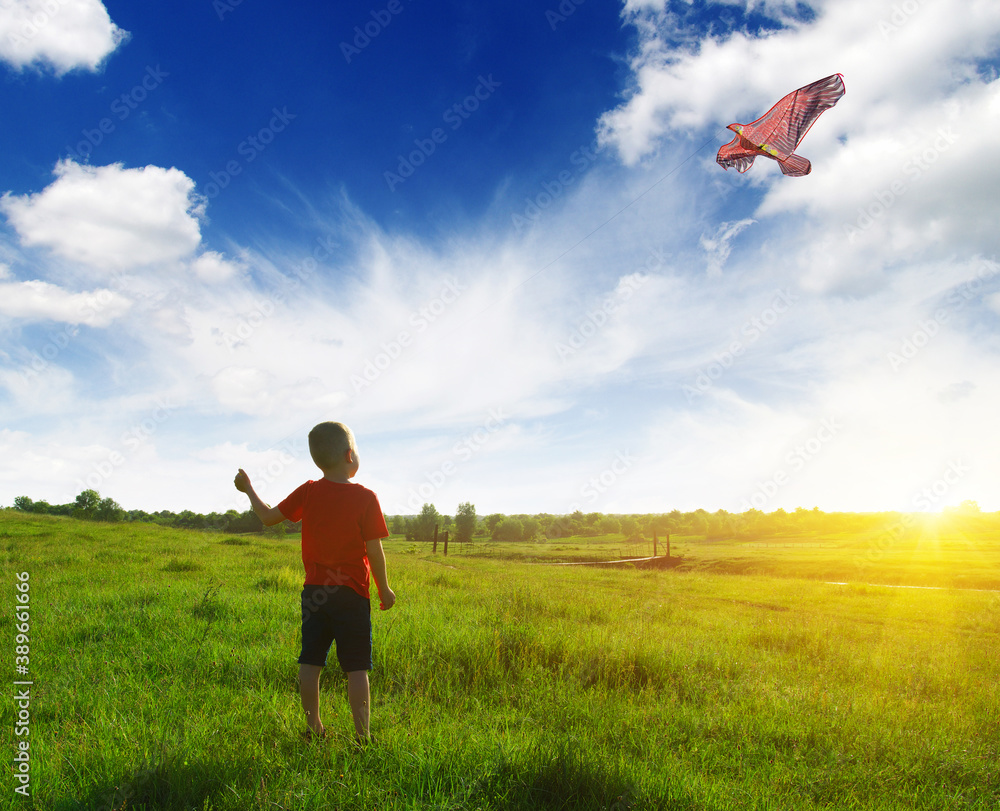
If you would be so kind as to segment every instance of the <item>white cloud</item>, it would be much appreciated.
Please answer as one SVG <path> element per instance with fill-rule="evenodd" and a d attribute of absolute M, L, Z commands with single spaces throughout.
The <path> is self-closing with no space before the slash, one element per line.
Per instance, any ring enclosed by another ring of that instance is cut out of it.
<path fill-rule="evenodd" d="M 96 448 L 81 441 L 67 443 L 48 438 L 42 440 L 37 436 L 27 432 L 2 428 L 0 432 L 0 455 L 8 459 L 17 459 L 17 465 L 5 465 L 0 472 L 0 480 L 8 491 L 16 495 L 28 495 L 35 501 L 46 500 L 52 503 L 65 503 L 72 500 L 77 490 L 71 495 L 73 486 L 68 477 L 75 467 L 94 457 Z"/>
<path fill-rule="evenodd" d="M 748 218 L 733 222 L 721 222 L 712 237 L 701 235 L 700 244 L 707 254 L 707 274 L 711 279 L 719 276 L 732 250 L 732 240 L 746 228 L 757 221 Z"/>
<path fill-rule="evenodd" d="M 94 327 L 105 327 L 129 310 L 131 304 L 130 300 L 114 291 L 103 289 L 79 293 L 71 293 L 56 285 L 37 280 L 22 282 L 0 283 L 0 313 L 9 317 L 28 320 L 49 320 L 72 324 L 82 324 Z"/>
<path fill-rule="evenodd" d="M 339 391 L 327 391 L 319 378 L 293 380 L 278 382 L 279 369 L 273 371 L 252 367 L 229 366 L 222 369 L 212 378 L 211 389 L 219 406 L 226 411 L 266 417 L 279 413 L 288 414 L 331 411 L 341 406 L 347 399 L 346 393 Z"/>
<path fill-rule="evenodd" d="M 228 260 L 220 253 L 213 251 L 206 251 L 191 262 L 192 269 L 198 278 L 209 283 L 225 282 L 243 270 L 244 266 L 240 263 Z"/>
<path fill-rule="evenodd" d="M 77 407 L 77 386 L 73 373 L 59 365 L 58 360 L 66 341 L 59 339 L 59 344 L 50 341 L 40 348 L 41 352 L 33 352 L 27 358 L 21 351 L 22 360 L 17 367 L 0 368 L 0 384 L 10 395 L 20 413 L 34 416 L 47 415 L 55 417 L 73 412 Z"/>
<path fill-rule="evenodd" d="M 200 244 L 200 218 L 205 204 L 194 193 L 195 183 L 178 169 L 153 166 L 128 170 L 119 164 L 100 167 L 78 165 L 69 159 L 58 163 L 55 169 L 56 180 L 41 192 L 19 196 L 7 193 L 0 200 L 0 207 L 26 246 L 45 246 L 60 256 L 104 271 L 121 271 L 190 257 Z"/>
<path fill-rule="evenodd" d="M 625 0 L 624 10 L 626 14 L 648 10 L 655 11 L 663 11 L 666 4 L 666 0 Z"/>
<path fill-rule="evenodd" d="M 19 69 L 31 66 L 48 66 L 58 75 L 76 69 L 96 71 L 102 63 L 130 35 L 112 22 L 104 5 L 98 0 L 7 0 L 0 5 L 0 59 Z"/>

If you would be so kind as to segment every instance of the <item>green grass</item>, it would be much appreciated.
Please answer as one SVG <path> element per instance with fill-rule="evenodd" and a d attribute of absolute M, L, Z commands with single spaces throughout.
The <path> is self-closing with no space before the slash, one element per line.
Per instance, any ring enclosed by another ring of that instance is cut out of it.
<path fill-rule="evenodd" d="M 745 551 L 760 572 L 723 553 L 723 545 L 687 539 L 681 569 L 557 567 L 451 551 L 447 558 L 400 541 L 387 543 L 390 578 L 399 600 L 392 612 L 375 612 L 376 668 L 372 675 L 374 747 L 353 748 L 344 677 L 329 667 L 324 676 L 323 712 L 334 739 L 306 745 L 297 693 L 299 550 L 296 540 L 228 536 L 135 525 L 104 525 L 3 511 L 0 515 L 0 550 L 9 601 L 18 570 L 31 574 L 31 740 L 33 800 L 12 806 L 42 809 L 624 809 L 995 809 L 1000 801 L 1000 595 L 986 592 L 913 590 L 824 583 L 821 573 L 852 553 L 866 554 L 868 539 L 840 539 L 839 556 L 817 546 L 811 570 L 806 548 L 776 547 L 764 566 L 760 547 Z M 918 564 L 902 540 L 864 570 L 870 583 Z M 975 541 L 982 577 L 997 554 L 986 541 Z M 12 702 L 4 702 L 3 736 L 13 742 Z M 12 614 L 0 613 L 2 637 L 13 639 Z M 539 546 L 582 546 L 579 538 Z M 781 564 L 809 570 L 791 577 Z"/>
<path fill-rule="evenodd" d="M 863 582 L 876 584 L 1000 590 L 1000 534 L 991 529 L 977 532 L 959 531 L 936 517 L 888 520 L 885 526 L 855 534 L 840 532 L 800 532 L 771 536 L 752 541 L 730 538 L 706 539 L 700 536 L 676 535 L 671 536 L 671 556 L 678 559 L 678 571 L 788 577 L 840 582 Z M 478 539 L 472 544 L 452 544 L 449 549 L 450 558 L 484 558 L 541 563 L 602 562 L 653 555 L 652 541 L 630 542 L 620 536 L 574 537 L 532 543 L 498 544 Z M 667 554 L 662 539 L 656 550 L 659 557 Z M 429 545 L 421 544 L 419 552 L 426 552 Z M 438 555 L 442 557 L 443 549 L 439 543 Z"/>

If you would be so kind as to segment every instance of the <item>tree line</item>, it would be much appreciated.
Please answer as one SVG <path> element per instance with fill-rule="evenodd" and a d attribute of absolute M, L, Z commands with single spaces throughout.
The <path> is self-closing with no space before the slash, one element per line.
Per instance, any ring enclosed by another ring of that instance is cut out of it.
<path fill-rule="evenodd" d="M 431 542 L 437 533 L 448 532 L 451 542 L 532 542 L 576 536 L 589 537 L 620 535 L 632 541 L 651 540 L 655 532 L 661 538 L 668 533 L 710 539 L 734 538 L 746 540 L 780 534 L 815 532 L 859 532 L 876 529 L 901 513 L 829 513 L 801 508 L 789 512 L 779 508 L 768 514 L 756 509 L 734 514 L 721 509 L 711 513 L 703 509 L 685 512 L 675 509 L 666 513 L 617 515 L 577 511 L 567 515 L 543 513 L 506 515 L 502 514 L 477 515 L 475 506 L 467 501 L 459 505 L 455 515 L 440 514 L 433 504 L 424 504 L 418 516 L 386 516 L 390 533 L 412 542 Z M 202 514 L 187 510 L 177 513 L 165 510 L 151 513 L 140 510 L 125 510 L 115 501 L 89 488 L 80 493 L 72 503 L 56 505 L 22 496 L 15 498 L 13 508 L 28 513 L 70 516 L 78 519 L 111 522 L 143 522 L 178 528 L 241 534 L 259 532 L 277 535 L 298 533 L 302 524 L 287 522 L 265 529 L 252 510 Z M 994 526 L 1000 523 L 1000 513 L 981 513 L 976 501 L 966 501 L 944 514 Z"/>
<path fill-rule="evenodd" d="M 179 513 L 165 510 L 150 513 L 142 510 L 125 510 L 113 499 L 101 496 L 96 490 L 88 489 L 78 494 L 74 502 L 54 506 L 43 500 L 35 501 L 25 495 L 14 499 L 14 509 L 29 513 L 74 517 L 80 519 L 113 523 L 130 522 L 141 522 L 179 528 L 238 533 L 260 532 L 265 528 L 251 509 L 242 513 L 231 509 L 224 513 L 201 514 L 186 510 Z M 289 531 L 286 526 L 280 531 Z"/>
<path fill-rule="evenodd" d="M 707 540 L 724 539 L 752 540 L 772 536 L 814 533 L 857 533 L 876 530 L 899 520 L 900 512 L 858 513 L 826 513 L 817 508 L 788 511 L 779 508 L 768 514 L 754 508 L 739 514 L 720 509 L 714 512 L 701 509 L 685 512 L 676 509 L 665 513 L 615 515 L 577 511 L 570 514 L 493 514 L 478 516 L 472 503 L 460 504 L 455 516 L 439 514 L 433 504 L 425 504 L 417 516 L 392 516 L 388 522 L 391 533 L 412 542 L 431 542 L 437 532 L 449 531 L 450 541 L 462 543 L 481 541 L 504 542 L 533 542 L 572 537 L 592 537 L 619 535 L 630 541 L 649 541 L 656 535 L 662 540 L 667 534 L 702 537 Z M 944 510 L 945 518 L 979 528 L 1000 528 L 1000 513 L 982 513 L 975 501 L 965 501 L 960 506 Z"/>

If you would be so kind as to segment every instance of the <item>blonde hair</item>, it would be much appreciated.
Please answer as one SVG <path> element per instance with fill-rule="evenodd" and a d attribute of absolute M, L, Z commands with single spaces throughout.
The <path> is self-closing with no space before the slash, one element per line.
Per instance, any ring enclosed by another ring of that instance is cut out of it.
<path fill-rule="evenodd" d="M 345 451 L 357 451 L 354 437 L 350 429 L 343 423 L 328 421 L 316 425 L 308 435 L 309 447 L 312 458 L 316 465 L 322 469 L 327 469 L 333 467 L 342 459 Z"/>

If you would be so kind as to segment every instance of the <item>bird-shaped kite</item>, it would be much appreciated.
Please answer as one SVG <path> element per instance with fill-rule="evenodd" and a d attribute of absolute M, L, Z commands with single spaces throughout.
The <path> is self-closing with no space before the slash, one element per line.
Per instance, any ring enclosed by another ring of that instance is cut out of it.
<path fill-rule="evenodd" d="M 793 153 L 795 149 L 818 118 L 824 111 L 834 106 L 845 93 L 842 74 L 835 74 L 803 87 L 785 96 L 760 118 L 749 124 L 730 124 L 727 128 L 737 133 L 736 139 L 718 149 L 717 161 L 725 170 L 734 166 L 741 174 L 749 169 L 757 156 L 765 156 L 776 160 L 785 175 L 797 177 L 809 174 L 812 166 L 808 160 Z"/>

